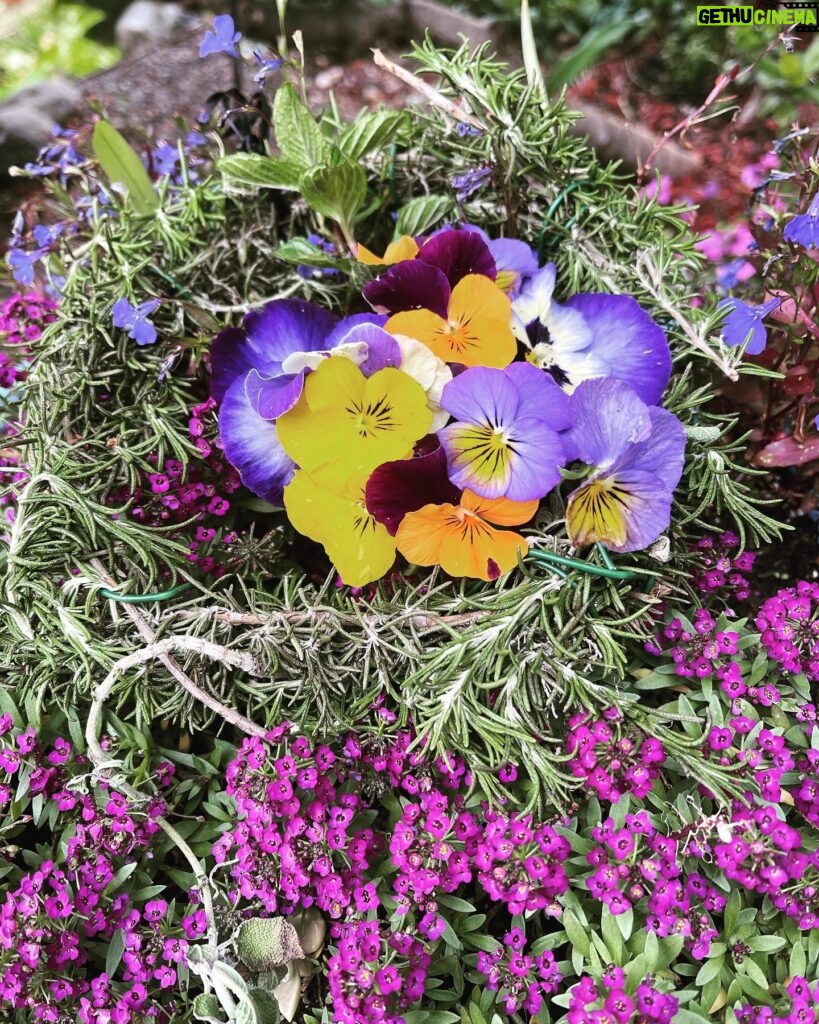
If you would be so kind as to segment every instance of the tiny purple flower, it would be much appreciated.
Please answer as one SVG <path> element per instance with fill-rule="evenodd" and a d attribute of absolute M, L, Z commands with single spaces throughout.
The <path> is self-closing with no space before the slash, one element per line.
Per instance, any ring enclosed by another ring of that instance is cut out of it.
<path fill-rule="evenodd" d="M 253 54 L 255 59 L 260 66 L 259 69 L 253 77 L 254 82 L 259 86 L 263 86 L 267 75 L 280 68 L 283 63 L 283 59 L 278 57 L 266 57 L 261 50 L 255 50 Z"/>
<path fill-rule="evenodd" d="M 149 300 L 134 308 L 125 297 L 115 303 L 112 310 L 112 317 L 114 326 L 128 330 L 129 337 L 133 339 L 141 346 L 153 344 L 157 337 L 157 331 L 148 318 L 160 305 L 160 299 Z"/>
<path fill-rule="evenodd" d="M 722 338 L 725 345 L 732 348 L 741 346 L 747 341 L 746 354 L 751 355 L 758 355 L 765 349 L 767 342 L 767 334 L 762 320 L 781 304 L 782 298 L 773 298 L 762 304 L 753 307 L 733 297 L 721 300 L 718 304 L 718 308 L 726 310 L 722 331 Z"/>
<path fill-rule="evenodd" d="M 817 193 L 805 213 L 794 217 L 786 226 L 783 233 L 784 240 L 800 245 L 808 249 L 819 248 L 819 193 Z"/>
<path fill-rule="evenodd" d="M 229 15 L 217 15 L 213 22 L 213 29 L 206 33 L 201 43 L 198 57 L 203 58 L 211 54 L 223 52 L 234 58 L 238 58 L 239 54 L 236 45 L 242 37 L 241 33 L 235 30 L 234 19 Z"/>

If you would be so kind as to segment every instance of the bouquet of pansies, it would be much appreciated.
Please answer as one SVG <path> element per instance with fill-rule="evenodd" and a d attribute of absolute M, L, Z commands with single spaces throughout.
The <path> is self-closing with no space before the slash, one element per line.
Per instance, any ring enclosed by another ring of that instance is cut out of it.
<path fill-rule="evenodd" d="M 629 295 L 578 292 L 562 304 L 555 300 L 555 264 L 539 267 L 536 254 L 523 240 L 491 237 L 474 225 L 458 224 L 424 237 L 401 236 L 379 257 L 359 244 L 358 259 L 378 271 L 362 292 L 372 310 L 339 318 L 314 302 L 280 298 L 248 313 L 241 326 L 218 333 L 211 350 L 212 392 L 220 404 L 220 431 L 225 453 L 248 488 L 274 506 L 283 505 L 295 530 L 322 544 L 346 584 L 361 586 L 389 573 L 398 555 L 413 566 L 439 566 L 451 576 L 493 580 L 513 569 L 529 548 L 518 528 L 534 522 L 542 501 L 568 476 L 573 481 L 566 508 L 566 530 L 574 548 L 598 542 L 614 552 L 631 552 L 651 546 L 669 525 L 672 495 L 683 470 L 685 433 L 679 419 L 659 405 L 671 373 L 671 356 L 665 332 Z"/>

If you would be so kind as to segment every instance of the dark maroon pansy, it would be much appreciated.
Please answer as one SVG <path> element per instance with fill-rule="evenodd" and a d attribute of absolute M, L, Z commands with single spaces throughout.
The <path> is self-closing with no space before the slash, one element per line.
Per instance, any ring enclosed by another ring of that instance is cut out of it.
<path fill-rule="evenodd" d="M 376 521 L 384 525 L 391 535 L 395 535 L 405 515 L 429 504 L 458 504 L 461 491 L 452 485 L 448 479 L 446 457 L 436 438 L 432 438 L 428 443 L 426 438 L 416 448 L 417 454 L 411 459 L 388 462 L 378 467 L 371 475 L 366 485 L 365 498 L 368 511 Z"/>

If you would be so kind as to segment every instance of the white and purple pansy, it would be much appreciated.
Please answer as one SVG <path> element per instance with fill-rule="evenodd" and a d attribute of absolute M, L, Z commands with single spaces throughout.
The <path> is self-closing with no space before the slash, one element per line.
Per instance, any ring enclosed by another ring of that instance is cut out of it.
<path fill-rule="evenodd" d="M 549 263 L 526 282 L 513 304 L 513 329 L 518 339 L 529 348 L 528 361 L 549 372 L 560 385 L 570 390 L 586 380 L 603 377 L 619 379 L 629 384 L 644 402 L 656 405 L 668 383 L 671 371 L 671 355 L 665 332 L 631 296 L 600 293 L 578 293 L 562 305 L 553 300 L 556 272 L 554 264 Z"/>

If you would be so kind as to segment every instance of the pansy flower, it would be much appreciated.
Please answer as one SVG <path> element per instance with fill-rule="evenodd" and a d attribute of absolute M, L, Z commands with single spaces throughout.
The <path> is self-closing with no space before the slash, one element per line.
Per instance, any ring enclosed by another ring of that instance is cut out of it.
<path fill-rule="evenodd" d="M 368 512 L 395 538 L 394 543 L 407 560 L 417 565 L 439 565 L 452 576 L 491 580 L 511 570 L 528 549 L 525 539 L 517 533 L 495 528 L 520 525 L 533 518 L 538 506 L 537 500 L 526 502 L 481 498 L 468 489 L 462 492 L 448 480 L 445 454 L 440 446 L 430 447 L 428 438 L 417 446 L 416 456 L 409 460 L 389 462 L 377 468 L 367 482 L 365 493 Z"/>
<path fill-rule="evenodd" d="M 475 232 L 450 230 L 441 232 L 424 242 L 414 259 L 396 263 L 387 272 L 364 287 L 364 295 L 376 311 L 393 313 L 385 327 L 390 333 L 413 337 L 427 345 L 440 359 L 469 366 L 486 365 L 501 368 L 509 364 L 515 356 L 516 346 L 510 325 L 511 309 L 509 298 L 495 285 L 496 265 L 486 244 Z"/>
<path fill-rule="evenodd" d="M 447 457 L 450 478 L 455 485 L 487 498 L 506 497 L 513 501 L 528 501 L 541 498 L 560 482 L 559 468 L 567 461 L 559 433 L 570 425 L 568 397 L 549 376 L 528 363 L 516 363 L 502 370 L 474 366 L 460 374 L 444 389 L 440 405 L 457 421 L 439 431 L 438 435 Z"/>
<path fill-rule="evenodd" d="M 462 230 L 475 233 L 485 242 L 495 263 L 497 272 L 495 280 L 496 285 L 513 299 L 518 295 L 524 282 L 537 273 L 539 268 L 536 254 L 530 246 L 521 240 L 506 238 L 491 239 L 484 230 L 475 225 L 464 225 L 459 229 L 448 228 L 443 230 Z"/>
<path fill-rule="evenodd" d="M 537 511 L 538 501 L 516 502 L 503 498 L 489 499 L 480 497 L 466 488 L 457 503 L 429 504 L 405 515 L 396 533 L 395 542 L 398 550 L 411 563 L 423 566 L 438 565 L 451 576 L 475 578 L 490 581 L 510 571 L 528 551 L 526 540 L 517 532 L 495 528 L 520 525 L 529 521 Z"/>
<path fill-rule="evenodd" d="M 520 340 L 529 347 L 528 360 L 551 374 L 560 385 L 572 389 L 585 380 L 601 377 L 610 377 L 627 382 L 644 401 L 652 405 L 658 402 L 670 378 L 671 356 L 665 333 L 631 296 L 599 293 L 578 293 L 562 305 L 553 300 L 556 272 L 554 264 L 549 264 L 525 284 L 520 294 L 513 303 L 513 329 Z"/>
<path fill-rule="evenodd" d="M 323 362 L 306 379 L 302 396 L 294 407 L 278 419 L 276 427 L 280 443 L 287 454 L 302 468 L 310 472 L 326 467 L 325 484 L 340 487 L 353 475 L 369 475 L 376 466 L 386 461 L 405 458 L 412 453 L 414 443 L 428 432 L 432 418 L 424 390 L 412 377 L 393 366 L 378 369 L 370 376 L 365 376 L 366 363 L 360 368 L 348 359 L 332 356 Z"/>
<path fill-rule="evenodd" d="M 354 474 L 340 484 L 336 472 L 319 469 L 312 473 L 299 469 L 284 491 L 284 503 L 290 522 L 297 531 L 322 545 L 346 585 L 362 586 L 385 575 L 395 560 L 396 545 L 394 539 L 383 525 L 377 522 L 367 510 L 364 498 L 365 474 Z"/>
<path fill-rule="evenodd" d="M 569 497 L 566 516 L 567 529 L 572 543 L 577 546 L 600 542 L 613 551 L 628 552 L 642 549 L 653 543 L 669 525 L 672 496 L 682 474 L 686 434 L 679 420 L 667 410 L 648 406 L 623 382 L 609 378 L 586 381 L 579 385 L 570 399 L 571 427 L 563 436 L 568 455 L 593 467 L 592 473 Z"/>

